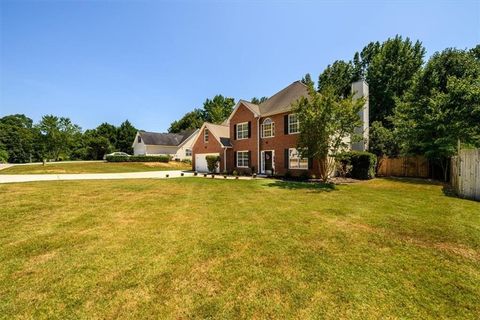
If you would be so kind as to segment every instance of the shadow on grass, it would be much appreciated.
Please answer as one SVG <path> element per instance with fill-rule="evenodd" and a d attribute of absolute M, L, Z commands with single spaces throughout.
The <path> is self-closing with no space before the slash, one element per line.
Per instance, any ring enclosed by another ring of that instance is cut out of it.
<path fill-rule="evenodd" d="M 392 181 L 409 184 L 419 184 L 438 185 L 443 185 L 445 184 L 441 181 L 432 179 L 424 178 L 403 177 L 377 177 L 385 180 Z"/>
<path fill-rule="evenodd" d="M 302 189 L 317 192 L 328 192 L 337 190 L 334 184 L 328 183 L 327 184 L 315 182 L 303 182 L 293 181 L 277 180 L 265 185 L 269 187 L 274 187 L 283 189 L 294 190 Z"/>

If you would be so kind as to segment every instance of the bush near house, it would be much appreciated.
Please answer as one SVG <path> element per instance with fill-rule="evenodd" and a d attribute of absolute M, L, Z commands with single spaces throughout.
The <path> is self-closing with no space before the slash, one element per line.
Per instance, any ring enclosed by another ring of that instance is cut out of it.
<path fill-rule="evenodd" d="M 342 175 L 350 175 L 353 179 L 366 180 L 373 179 L 375 176 L 375 169 L 377 160 L 375 155 L 371 153 L 362 151 L 352 151 L 343 153 L 336 158 L 340 163 L 340 171 L 344 171 Z"/>
<path fill-rule="evenodd" d="M 161 155 L 159 156 L 107 156 L 106 158 L 107 162 L 161 162 L 168 163 L 170 160 L 170 156 L 166 155 Z"/>
<path fill-rule="evenodd" d="M 211 156 L 206 156 L 207 166 L 209 172 L 215 172 L 219 164 L 220 158 L 220 156 L 213 156 L 209 155 Z"/>

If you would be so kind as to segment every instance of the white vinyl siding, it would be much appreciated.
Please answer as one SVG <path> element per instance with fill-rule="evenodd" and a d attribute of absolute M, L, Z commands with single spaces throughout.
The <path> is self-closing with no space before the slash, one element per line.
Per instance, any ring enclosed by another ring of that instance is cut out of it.
<path fill-rule="evenodd" d="M 294 148 L 290 148 L 289 151 L 289 166 L 288 164 L 289 169 L 300 169 L 304 170 L 308 169 L 308 159 L 306 158 L 300 158 L 300 156 L 298 150 Z"/>
<path fill-rule="evenodd" d="M 239 167 L 248 167 L 249 161 L 249 152 L 247 151 L 238 151 L 237 154 L 237 161 L 236 166 Z"/>
<path fill-rule="evenodd" d="M 262 131 L 262 138 L 265 138 L 274 137 L 275 133 L 275 125 L 273 121 L 269 118 L 268 118 L 263 121 L 262 128 L 261 133 Z"/>
<path fill-rule="evenodd" d="M 249 138 L 248 137 L 248 122 L 244 122 L 246 123 L 240 123 L 236 125 L 236 135 L 238 140 L 245 139 Z"/>
<path fill-rule="evenodd" d="M 289 114 L 288 117 L 288 133 L 291 134 L 299 133 L 300 128 L 299 127 L 299 123 L 298 116 L 295 114 Z"/>

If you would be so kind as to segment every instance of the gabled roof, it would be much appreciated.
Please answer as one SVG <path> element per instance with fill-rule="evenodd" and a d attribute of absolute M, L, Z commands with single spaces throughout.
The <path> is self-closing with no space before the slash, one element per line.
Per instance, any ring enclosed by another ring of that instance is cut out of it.
<path fill-rule="evenodd" d="M 205 122 L 200 129 L 200 133 L 206 127 L 209 131 L 223 147 L 230 147 L 232 146 L 230 140 L 229 135 L 230 137 L 230 128 L 228 125 L 220 124 L 214 124 L 206 122 Z M 198 135 L 194 141 L 193 144 L 195 144 L 200 135 Z"/>
<path fill-rule="evenodd" d="M 296 81 L 291 84 L 285 88 L 275 94 L 265 101 L 259 105 L 260 114 L 263 116 L 281 113 L 290 111 L 293 103 L 295 103 L 299 98 L 304 97 L 308 97 L 308 87 L 300 81 Z"/>
<path fill-rule="evenodd" d="M 249 109 L 254 115 L 255 117 L 260 116 L 260 111 L 259 106 L 255 104 L 245 100 L 240 99 L 237 103 L 227 119 L 221 124 L 224 125 L 228 125 L 230 120 L 241 105 L 243 105 Z"/>
<path fill-rule="evenodd" d="M 175 146 L 179 146 L 191 136 L 196 130 L 187 130 L 180 133 L 159 133 L 155 132 L 139 131 L 138 133 L 142 139 L 143 143 L 147 145 L 154 145 Z"/>

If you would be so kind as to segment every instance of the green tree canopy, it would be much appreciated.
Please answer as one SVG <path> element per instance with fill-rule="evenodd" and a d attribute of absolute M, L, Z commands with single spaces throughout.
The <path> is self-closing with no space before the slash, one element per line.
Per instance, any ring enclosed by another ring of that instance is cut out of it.
<path fill-rule="evenodd" d="M 458 141 L 475 146 L 480 146 L 480 61 L 476 59 L 474 51 L 469 51 L 453 49 L 447 49 L 432 56 L 425 67 L 415 80 L 413 85 L 399 102 L 392 118 L 405 153 L 423 154 L 430 159 L 438 162 L 444 170 L 444 178 L 446 178 L 449 157 L 455 154 Z"/>
<path fill-rule="evenodd" d="M 124 152 L 130 154 L 134 153 L 133 152 L 132 144 L 136 136 L 137 130 L 127 119 L 118 127 L 116 136 L 115 149 L 118 151 Z"/>
<path fill-rule="evenodd" d="M 262 103 L 268 99 L 268 97 L 264 96 L 263 97 L 257 98 L 258 97 L 253 97 L 250 101 L 250 102 L 258 105 Z"/>
<path fill-rule="evenodd" d="M 351 93 L 351 85 L 354 80 L 354 68 L 351 62 L 347 62 L 340 60 L 336 60 L 332 65 L 328 65 L 326 69 L 320 74 L 318 84 L 318 91 L 322 92 L 326 90 L 326 89 L 333 90 L 333 93 L 341 97 L 348 97 Z"/>
<path fill-rule="evenodd" d="M 81 132 L 81 128 L 77 125 L 73 124 L 69 118 L 62 117 L 58 117 L 51 115 L 42 116 L 42 119 L 37 127 L 39 129 L 44 148 L 44 152 L 43 156 L 56 160 L 59 160 L 61 156 L 68 158 L 70 154 L 73 145 L 74 145 L 77 134 Z"/>
<path fill-rule="evenodd" d="M 34 141 L 36 132 L 33 126 L 33 120 L 22 114 L 14 114 L 16 115 L 11 115 L 0 118 L 0 143 L 7 152 L 8 154 L 8 162 L 17 163 L 29 162 L 34 154 Z"/>
<path fill-rule="evenodd" d="M 205 121 L 218 124 L 222 123 L 232 113 L 235 102 L 233 98 L 224 97 L 221 95 L 217 95 L 212 99 L 208 99 L 204 102 L 203 107 L 204 117 Z"/>
<path fill-rule="evenodd" d="M 201 127 L 204 121 L 204 115 L 202 109 L 195 109 L 192 111 L 187 113 L 179 120 L 172 122 L 167 132 L 174 133 L 178 133 L 186 130 L 193 129 L 197 129 Z"/>

